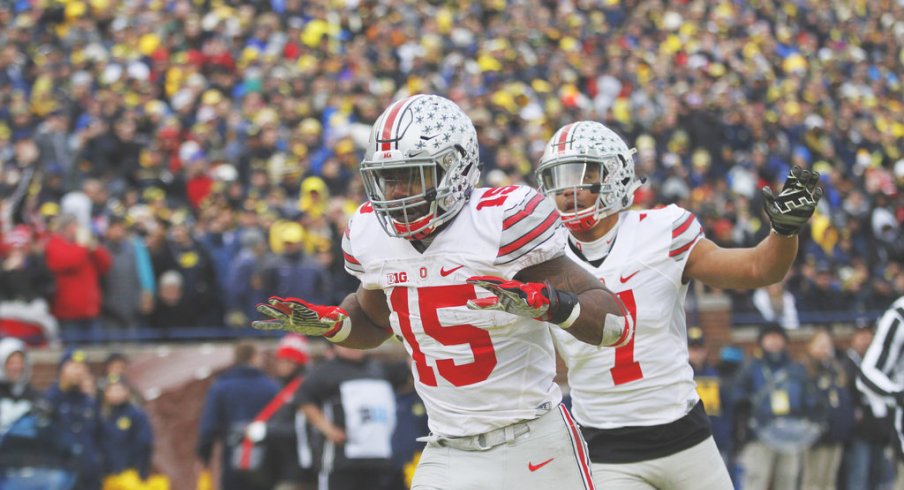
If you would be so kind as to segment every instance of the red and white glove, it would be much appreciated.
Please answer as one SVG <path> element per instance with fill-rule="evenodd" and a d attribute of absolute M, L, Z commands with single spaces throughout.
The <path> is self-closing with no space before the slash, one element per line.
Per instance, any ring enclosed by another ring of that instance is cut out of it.
<path fill-rule="evenodd" d="M 565 291 L 558 291 L 547 282 L 541 283 L 525 283 L 493 276 L 472 276 L 466 282 L 490 291 L 496 296 L 473 299 L 467 302 L 468 308 L 474 310 L 490 310 L 503 311 L 516 315 L 557 324 L 563 328 L 567 328 L 571 326 L 580 314 L 580 307 L 575 294 Z"/>
<path fill-rule="evenodd" d="M 468 308 L 474 310 L 489 310 L 504 311 L 516 315 L 556 324 L 564 329 L 569 328 L 580 315 L 581 308 L 576 295 L 570 292 L 557 290 L 548 283 L 527 283 L 490 276 L 475 276 L 467 279 L 468 283 L 484 288 L 496 295 L 467 301 Z M 634 324 L 627 314 L 622 316 L 607 314 L 604 320 L 601 347 L 621 347 L 630 342 L 634 333 Z"/>
<path fill-rule="evenodd" d="M 333 342 L 341 342 L 347 338 L 351 329 L 351 322 L 348 314 L 342 307 L 316 305 L 297 298 L 282 298 L 273 296 L 265 303 L 257 304 L 256 310 L 272 319 L 251 322 L 253 328 L 264 330 L 283 330 L 310 336 L 322 336 Z"/>

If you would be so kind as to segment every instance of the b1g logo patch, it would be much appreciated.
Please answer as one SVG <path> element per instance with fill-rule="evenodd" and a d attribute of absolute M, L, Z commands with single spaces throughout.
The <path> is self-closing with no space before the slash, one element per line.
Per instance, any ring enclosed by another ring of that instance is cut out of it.
<path fill-rule="evenodd" d="M 408 282 L 408 277 L 407 272 L 403 271 L 401 272 L 391 272 L 386 274 L 386 281 L 388 285 L 390 285 Z"/>

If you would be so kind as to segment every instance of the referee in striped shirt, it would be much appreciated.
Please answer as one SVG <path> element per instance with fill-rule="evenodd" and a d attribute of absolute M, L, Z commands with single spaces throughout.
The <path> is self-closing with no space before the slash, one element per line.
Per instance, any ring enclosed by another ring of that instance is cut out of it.
<path fill-rule="evenodd" d="M 887 406 L 891 406 L 893 411 L 893 423 L 896 436 L 896 452 L 899 458 L 898 472 L 895 490 L 904 490 L 904 295 L 894 302 L 879 320 L 876 333 L 870 346 L 864 356 L 858 381 L 858 388 L 866 394 L 868 400 L 873 400 L 872 407 L 877 418 L 883 416 Z"/>

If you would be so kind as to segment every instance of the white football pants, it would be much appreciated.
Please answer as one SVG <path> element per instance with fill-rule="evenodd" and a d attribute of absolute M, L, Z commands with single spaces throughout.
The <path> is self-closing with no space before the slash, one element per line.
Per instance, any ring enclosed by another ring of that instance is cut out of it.
<path fill-rule="evenodd" d="M 733 486 L 728 472 L 712 436 L 692 447 L 668 456 L 641 462 L 612 464 L 592 463 L 592 469 L 595 483 L 598 488 L 609 490 L 732 490 Z"/>
<path fill-rule="evenodd" d="M 431 436 L 420 460 L 412 482 L 412 490 L 550 490 L 590 490 L 594 488 L 589 466 L 587 448 L 577 425 L 562 405 L 533 420 L 516 424 L 483 435 L 464 438 L 446 439 Z M 503 442 L 487 447 L 486 441 L 498 442 L 501 436 Z"/>

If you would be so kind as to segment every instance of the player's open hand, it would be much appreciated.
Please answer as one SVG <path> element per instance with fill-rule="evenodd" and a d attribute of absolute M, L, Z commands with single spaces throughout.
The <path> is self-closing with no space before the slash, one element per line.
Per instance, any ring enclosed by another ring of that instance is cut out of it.
<path fill-rule="evenodd" d="M 536 283 L 525 283 L 493 276 L 472 276 L 466 282 L 487 290 L 495 296 L 474 299 L 467 302 L 467 308 L 474 310 L 489 310 L 504 311 L 512 314 L 544 321 L 548 319 L 548 313 L 550 309 L 549 289 L 546 284 Z"/>
<path fill-rule="evenodd" d="M 266 304 L 262 303 L 257 306 L 256 310 L 272 319 L 251 322 L 253 328 L 264 330 L 283 330 L 311 336 L 329 336 L 340 328 L 344 320 L 348 319 L 348 313 L 340 307 L 315 305 L 297 298 L 289 298 L 271 297 Z"/>
<path fill-rule="evenodd" d="M 814 171 L 802 169 L 795 165 L 790 171 L 781 191 L 778 195 L 775 195 L 771 188 L 767 186 L 762 189 L 765 210 L 771 222 L 773 230 L 781 235 L 788 236 L 797 235 L 812 215 L 823 193 L 822 188 L 818 186 L 820 174 Z"/>

